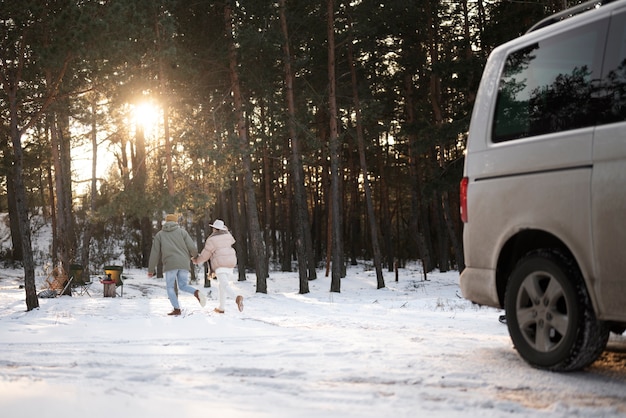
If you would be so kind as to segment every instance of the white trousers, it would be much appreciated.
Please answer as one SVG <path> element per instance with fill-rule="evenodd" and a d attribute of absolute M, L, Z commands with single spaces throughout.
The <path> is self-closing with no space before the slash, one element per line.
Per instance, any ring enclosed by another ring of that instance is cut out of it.
<path fill-rule="evenodd" d="M 231 276 L 233 275 L 233 269 L 229 268 L 217 268 L 215 272 L 217 277 L 219 288 L 219 304 L 218 308 L 221 310 L 225 310 L 225 304 L 226 296 L 229 296 L 234 299 L 236 295 L 230 285 Z"/>

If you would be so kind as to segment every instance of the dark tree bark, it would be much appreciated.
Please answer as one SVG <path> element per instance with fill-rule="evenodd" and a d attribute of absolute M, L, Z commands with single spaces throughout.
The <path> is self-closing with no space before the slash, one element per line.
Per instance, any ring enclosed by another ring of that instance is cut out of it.
<path fill-rule="evenodd" d="M 14 177 L 15 174 L 11 164 L 9 163 L 7 173 L 7 194 L 8 204 L 9 222 L 12 244 L 12 252 L 11 256 L 13 261 L 23 261 L 24 254 L 20 231 L 18 212 L 16 201 L 16 193 Z M 8 149 L 2 155 L 10 155 L 10 150 Z"/>
<path fill-rule="evenodd" d="M 383 148 L 378 140 L 376 144 L 378 150 L 377 167 L 380 177 L 379 191 L 380 201 L 379 200 L 381 217 L 380 226 L 383 238 L 387 268 L 389 272 L 394 272 L 394 267 L 395 249 L 393 245 L 393 229 L 391 208 L 389 196 L 390 191 L 387 182 L 386 168 L 390 159 L 388 149 L 388 147 Z"/>
<path fill-rule="evenodd" d="M 293 187 L 294 191 L 296 246 L 298 260 L 299 282 L 299 294 L 309 293 L 308 280 L 316 279 L 316 272 L 311 263 L 314 259 L 310 231 L 310 225 L 304 180 L 304 173 L 302 162 L 300 141 L 296 126 L 296 115 L 293 85 L 293 71 L 291 65 L 291 57 L 288 28 L 285 10 L 285 0 L 280 0 L 280 15 L 281 27 L 284 39 L 284 55 L 285 85 L 288 115 L 288 131 L 291 144 L 291 156 Z"/>
<path fill-rule="evenodd" d="M 94 94 L 91 98 L 91 130 L 90 135 L 92 152 L 91 178 L 89 200 L 89 210 L 86 219 L 86 223 L 81 250 L 80 264 L 84 267 L 83 276 L 85 280 L 89 281 L 90 271 L 89 267 L 90 263 L 90 246 L 91 240 L 97 227 L 96 220 L 94 215 L 96 210 L 97 184 L 98 143 L 97 138 L 98 129 L 97 118 L 97 96 Z"/>
<path fill-rule="evenodd" d="M 143 268 L 148 267 L 149 258 L 152 244 L 152 224 L 149 215 L 149 206 L 147 203 L 147 197 L 145 193 L 147 182 L 146 153 L 145 133 L 143 128 L 139 122 L 136 127 L 135 144 L 135 152 L 132 156 L 132 162 L 133 178 L 130 185 L 134 204 L 138 205 L 135 214 L 136 220 L 141 233 L 140 241 L 141 259 L 141 264 Z"/>
<path fill-rule="evenodd" d="M 359 154 L 359 158 L 363 180 L 363 185 L 365 193 L 367 213 L 367 218 L 369 222 L 372 249 L 377 280 L 377 289 L 384 288 L 385 284 L 382 269 L 382 259 L 378 237 L 377 221 L 374 209 L 372 193 L 369 180 L 369 173 L 366 160 L 364 138 L 361 113 L 361 106 L 358 91 L 358 84 L 353 52 L 352 42 L 348 42 L 348 62 L 350 69 L 354 107 L 355 108 L 357 141 Z"/>
<path fill-rule="evenodd" d="M 72 57 L 72 52 L 61 55 L 57 71 L 46 87 L 43 101 L 24 121 L 20 117 L 20 111 L 21 105 L 19 91 L 22 85 L 25 67 L 29 65 L 26 51 L 29 46 L 25 36 L 28 31 L 28 27 L 15 27 L 16 33 L 16 40 L 4 51 L 0 64 L 0 83 L 7 99 L 9 129 L 13 150 L 13 181 L 16 215 L 18 221 L 20 238 L 23 252 L 24 282 L 27 310 L 30 311 L 39 307 L 36 291 L 34 262 L 32 249 L 29 211 L 23 175 L 24 163 L 24 155 L 22 145 L 22 135 L 40 121 L 43 115 L 54 100 Z M 21 23 L 28 21 L 24 19 Z"/>
<path fill-rule="evenodd" d="M 463 250 L 461 243 L 456 232 L 455 225 L 453 218 L 451 214 L 449 199 L 449 194 L 446 190 L 442 194 L 442 212 L 444 217 L 445 223 L 450 241 L 451 241 L 454 252 L 456 263 L 456 267 L 458 271 L 462 271 L 465 267 L 464 257 Z"/>
<path fill-rule="evenodd" d="M 418 250 L 418 257 L 421 259 L 423 267 L 425 273 L 432 270 L 431 256 L 422 231 L 428 231 L 423 225 L 421 229 L 419 223 L 422 218 L 422 213 L 423 209 L 421 191 L 421 177 L 419 159 L 419 154 L 417 150 L 417 135 L 409 134 L 409 174 L 410 178 L 411 210 L 410 225 L 409 230 L 411 235 L 414 239 Z M 406 125 L 414 124 L 416 119 L 415 115 L 413 93 L 412 76 L 408 73 L 405 77 Z"/>
<path fill-rule="evenodd" d="M 336 95 L 336 74 L 334 26 L 334 0 L 327 0 L 327 25 L 328 47 L 328 78 L 329 92 L 328 97 L 329 119 L 330 134 L 329 141 L 329 150 L 331 165 L 331 190 L 332 210 L 332 263 L 331 292 L 340 292 L 341 286 L 343 256 L 342 255 L 343 250 L 342 233 L 342 210 L 340 190 L 341 190 L 340 183 L 341 179 L 340 172 L 340 163 Z"/>
<path fill-rule="evenodd" d="M 230 5 L 227 1 L 224 8 L 225 30 L 228 44 L 229 58 L 229 69 L 237 126 L 246 197 L 246 208 L 250 239 L 255 260 L 255 267 L 257 280 L 256 293 L 267 293 L 268 261 L 266 255 L 266 250 L 260 225 L 255 193 L 255 186 L 252 174 L 252 165 L 251 152 L 246 127 L 241 90 L 239 79 L 237 54 L 233 34 L 232 10 Z"/>
<path fill-rule="evenodd" d="M 23 178 L 23 151 L 21 141 L 22 134 L 19 129 L 17 124 L 18 118 L 16 93 L 17 89 L 11 89 L 9 96 L 11 135 L 13 147 L 13 176 L 15 195 L 15 203 L 17 211 L 17 216 L 20 229 L 20 240 L 22 244 L 24 273 L 24 281 L 27 311 L 30 311 L 39 307 L 38 298 L 36 292 L 33 255 L 32 250 L 30 224 L 28 206 L 26 200 L 25 188 Z"/>
<path fill-rule="evenodd" d="M 50 131 L 51 157 L 54 168 L 56 215 L 56 235 L 58 258 L 65 275 L 69 275 L 70 268 L 76 253 L 76 239 L 73 215 L 72 200 L 70 143 L 69 124 L 67 113 L 67 104 L 65 100 L 56 103 L 48 119 L 50 123 L 48 127 Z M 67 287 L 65 294 L 71 295 L 71 288 Z"/>
<path fill-rule="evenodd" d="M 235 247 L 238 260 L 238 281 L 246 281 L 247 253 L 247 248 L 245 240 L 245 235 L 243 232 L 243 227 L 246 223 L 244 217 L 244 222 L 242 222 L 242 215 L 239 208 L 240 206 L 239 201 L 243 208 L 243 202 L 241 202 L 239 193 L 238 180 L 231 181 L 231 210 L 232 216 L 231 227 L 235 240 L 236 240 Z"/>

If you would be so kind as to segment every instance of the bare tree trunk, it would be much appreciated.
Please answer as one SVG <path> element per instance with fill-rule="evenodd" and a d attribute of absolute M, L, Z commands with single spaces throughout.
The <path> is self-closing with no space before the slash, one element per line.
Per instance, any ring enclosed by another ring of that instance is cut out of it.
<path fill-rule="evenodd" d="M 97 96 L 94 92 L 91 105 L 91 132 L 90 134 L 92 150 L 92 166 L 89 209 L 86 219 L 86 225 L 83 237 L 82 249 L 80 258 L 81 264 L 84 268 L 83 273 L 85 280 L 89 280 L 90 272 L 89 266 L 90 264 L 90 243 L 96 227 L 95 210 L 96 212 L 97 180 L 97 158 L 98 154 L 97 131 Z"/>
<path fill-rule="evenodd" d="M 136 127 L 135 144 L 135 153 L 131 156 L 133 176 L 131 183 L 132 192 L 136 195 L 137 204 L 142 205 L 136 213 L 136 220 L 141 233 L 140 242 L 142 267 L 147 267 L 148 265 L 152 242 L 152 230 L 151 221 L 148 215 L 148 205 L 146 205 L 145 192 L 147 180 L 146 154 L 145 133 L 142 126 L 138 123 Z"/>
<path fill-rule="evenodd" d="M 236 240 L 235 245 L 238 261 L 238 281 L 246 281 L 247 252 L 247 248 L 245 244 L 245 234 L 243 234 L 242 226 L 246 223 L 241 221 L 241 213 L 239 209 L 239 192 L 238 182 L 235 180 L 231 182 L 231 210 L 232 216 L 231 227 L 235 240 Z"/>
<path fill-rule="evenodd" d="M 332 261 L 331 292 L 340 292 L 342 273 L 342 252 L 343 248 L 342 237 L 342 223 L 340 185 L 340 164 L 338 130 L 337 115 L 336 91 L 334 21 L 334 0 L 327 0 L 327 24 L 328 46 L 328 73 L 329 91 L 328 102 L 330 126 L 329 150 L 331 165 L 331 186 L 332 212 Z"/>
<path fill-rule="evenodd" d="M 363 216 L 361 209 L 362 205 L 361 198 L 359 191 L 359 177 L 358 173 L 360 170 L 353 152 L 349 152 L 347 156 L 346 168 L 348 181 L 343 183 L 349 185 L 349 191 L 345 193 L 351 197 L 347 201 L 347 206 L 344 206 L 344 210 L 347 215 L 345 220 L 346 228 L 346 235 L 348 239 L 345 246 L 349 254 L 349 261 L 350 265 L 355 266 L 359 263 L 357 259 L 361 254 L 359 253 L 364 246 L 363 239 L 361 232 L 361 220 Z"/>
<path fill-rule="evenodd" d="M 280 19 L 284 39 L 285 81 L 288 110 L 288 129 L 291 142 L 291 157 L 295 207 L 295 217 L 296 247 L 298 259 L 299 280 L 299 294 L 309 293 L 308 281 L 316 278 L 315 268 L 311 268 L 310 263 L 314 259 L 310 231 L 310 224 L 304 179 L 299 137 L 296 127 L 295 103 L 293 87 L 293 73 L 291 65 L 291 58 L 288 29 L 285 11 L 285 0 L 280 0 Z"/>
<path fill-rule="evenodd" d="M 288 272 L 292 272 L 292 263 L 294 252 L 294 239 L 297 240 L 294 236 L 294 229 L 296 229 L 294 218 L 293 201 L 293 176 L 287 172 L 286 180 L 284 183 L 284 190 L 282 204 L 282 209 L 283 216 L 281 217 L 282 223 L 282 228 L 281 245 L 282 249 L 281 262 L 281 271 Z"/>
<path fill-rule="evenodd" d="M 410 233 L 414 238 L 417 246 L 418 255 L 422 262 L 424 272 L 431 271 L 431 256 L 422 234 L 422 230 L 427 231 L 425 227 L 420 228 L 419 221 L 422 217 L 421 186 L 419 156 L 417 149 L 417 144 L 418 138 L 414 133 L 409 135 L 410 148 L 409 155 L 409 167 L 411 202 Z M 412 79 L 410 74 L 405 74 L 405 96 L 407 117 L 406 121 L 408 125 L 415 123 L 415 116 L 413 106 L 413 94 Z"/>
<path fill-rule="evenodd" d="M 252 174 L 251 152 L 246 127 L 237 64 L 237 57 L 233 35 L 233 29 L 232 12 L 230 4 L 226 2 L 224 10 L 225 26 L 228 43 L 231 85 L 234 103 L 242 164 L 242 169 L 246 194 L 246 211 L 252 248 L 255 258 L 255 267 L 257 280 L 256 293 L 267 293 L 268 263 L 265 246 L 260 225 L 255 193 L 255 186 Z"/>
<path fill-rule="evenodd" d="M 430 58 L 431 66 L 429 89 L 429 99 L 433 114 L 433 119 L 432 124 L 437 128 L 442 126 L 444 117 L 444 109 L 442 95 L 441 78 L 438 72 L 439 56 L 439 44 L 440 40 L 438 35 L 440 29 L 439 25 L 440 21 L 437 10 L 431 10 L 427 3 L 428 23 L 428 39 L 427 43 L 428 47 L 428 54 Z M 427 160 L 434 166 L 438 161 L 436 149 L 432 146 L 430 152 L 432 158 Z M 435 206 L 440 207 L 437 197 L 435 195 Z M 432 243 L 429 236 L 427 243 Z"/>
<path fill-rule="evenodd" d="M 64 101 L 62 110 L 59 115 L 60 153 L 60 160 L 62 167 L 62 182 L 63 188 L 62 197 L 65 202 L 63 206 L 64 210 L 63 216 L 66 230 L 66 236 L 64 237 L 65 245 L 65 252 L 64 257 L 66 258 L 64 266 L 69 273 L 70 264 L 76 259 L 77 242 L 76 237 L 76 228 L 73 207 L 73 201 L 71 165 L 71 139 L 69 113 L 69 103 Z"/>
<path fill-rule="evenodd" d="M 167 97 L 165 97 L 162 104 L 163 110 L 163 126 L 165 147 L 166 163 L 166 176 L 168 193 L 171 198 L 175 195 L 175 185 L 173 172 L 172 157 L 172 142 L 170 137 L 169 118 L 169 106 Z"/>
<path fill-rule="evenodd" d="M 456 267 L 458 271 L 462 271 L 465 267 L 464 257 L 463 250 L 461 243 L 455 231 L 453 219 L 450 212 L 449 195 L 447 191 L 442 192 L 442 206 L 443 214 L 448 233 L 454 252 L 456 263 Z"/>
<path fill-rule="evenodd" d="M 394 272 L 394 267 L 395 249 L 393 245 L 393 234 L 392 217 L 389 199 L 389 190 L 386 179 L 385 168 L 389 158 L 388 147 L 385 147 L 384 151 L 379 141 L 377 143 L 380 153 L 376 159 L 378 166 L 378 171 L 380 174 L 380 183 L 379 187 L 380 203 L 380 209 L 379 211 L 381 215 L 380 227 L 382 231 L 387 266 L 388 272 Z"/>
<path fill-rule="evenodd" d="M 53 236 L 52 235 L 51 254 L 52 264 L 55 265 L 58 263 L 58 249 L 57 228 L 56 201 L 54 183 L 54 177 L 52 172 L 52 168 L 50 164 L 48 164 L 47 169 L 47 179 L 48 183 L 47 185 L 48 189 L 51 212 L 51 228 Z"/>
<path fill-rule="evenodd" d="M 432 205 L 433 209 L 433 217 L 436 223 L 436 228 L 437 232 L 436 237 L 438 245 L 438 267 L 440 272 L 445 272 L 449 271 L 451 262 L 450 243 L 442 205 L 443 197 L 439 191 L 435 191 L 435 198 Z"/>
<path fill-rule="evenodd" d="M 327 228 L 326 237 L 327 244 L 326 259 L 326 270 L 325 277 L 329 276 L 331 270 L 333 249 L 333 235 L 332 231 L 333 223 L 333 217 L 334 207 L 333 200 L 329 199 L 327 203 L 327 221 L 326 230 Z M 330 197 L 330 187 L 329 192 L 325 195 Z"/>
<path fill-rule="evenodd" d="M 20 112 L 20 105 L 18 97 L 18 91 L 21 86 L 25 57 L 26 41 L 21 37 L 15 44 L 18 59 L 5 61 L 4 64 L 11 63 L 9 67 L 5 66 L 0 67 L 1 86 L 4 90 L 8 99 L 10 134 L 13 148 L 13 177 L 15 196 L 15 201 L 23 254 L 24 282 L 27 310 L 30 311 L 39 307 L 36 289 L 31 238 L 30 221 L 28 214 L 28 205 L 26 199 L 26 191 L 23 178 L 23 150 L 21 141 L 23 133 L 31 128 L 40 121 L 42 116 L 56 97 L 56 93 L 72 58 L 72 52 L 67 53 L 56 76 L 48 85 L 48 91 L 42 104 L 30 117 L 23 127 L 19 128 Z"/>
<path fill-rule="evenodd" d="M 30 224 L 26 199 L 26 193 L 23 178 L 23 151 L 21 141 L 22 134 L 18 127 L 17 81 L 13 86 L 4 86 L 8 91 L 10 119 L 10 129 L 13 148 L 13 178 L 15 195 L 16 213 L 19 225 L 23 256 L 24 276 L 27 312 L 39 307 L 38 298 L 36 292 L 33 255 L 32 250 Z"/>
<path fill-rule="evenodd" d="M 249 236 L 248 227 L 249 223 L 247 219 L 246 206 L 246 201 L 244 181 L 241 177 L 236 180 L 236 192 L 238 197 L 240 220 L 239 224 L 240 226 L 240 231 L 239 235 L 242 246 L 243 267 L 245 271 L 250 264 L 251 252 L 248 237 Z"/>
<path fill-rule="evenodd" d="M 156 45 L 158 57 L 159 85 L 159 94 L 163 112 L 163 124 L 166 167 L 166 178 L 168 193 L 170 197 L 175 195 L 175 187 L 172 160 L 172 149 L 169 125 L 169 95 L 167 91 L 167 78 L 164 61 L 162 56 L 161 27 L 159 20 L 159 16 L 155 14 L 155 25 Z"/>
<path fill-rule="evenodd" d="M 262 152 L 263 176 L 263 205 L 262 203 L 264 217 L 263 228 L 263 240 L 267 243 L 266 248 L 268 259 L 272 258 L 275 260 L 277 255 L 276 252 L 272 251 L 271 241 L 272 219 L 272 209 L 274 205 L 273 196 L 271 189 L 272 182 L 271 175 L 273 170 L 266 140 Z M 261 121 L 264 121 L 265 115 L 264 107 L 261 110 Z"/>
<path fill-rule="evenodd" d="M 61 168 L 60 153 L 60 142 L 56 116 L 55 112 L 51 112 L 48 119 L 49 121 L 48 127 L 50 131 L 50 143 L 52 164 L 54 168 L 54 194 L 55 198 L 54 202 L 56 207 L 56 216 L 55 223 L 56 227 L 53 232 L 54 247 L 56 248 L 56 253 L 52 255 L 54 260 L 59 260 L 62 267 L 66 272 L 69 265 L 66 246 L 65 235 L 67 234 L 64 214 L 65 210 L 65 200 L 62 195 L 63 191 L 63 169 Z"/>
<path fill-rule="evenodd" d="M 10 168 L 10 163 L 7 172 L 7 194 L 8 202 L 9 222 L 12 244 L 12 261 L 23 261 L 23 245 L 21 239 L 20 228 L 17 205 L 16 204 L 15 174 L 14 170 Z M 7 148 L 6 152 L 2 155 L 10 155 L 11 150 Z"/>
<path fill-rule="evenodd" d="M 57 248 L 61 266 L 66 274 L 69 273 L 71 263 L 76 246 L 74 232 L 72 210 L 71 185 L 71 164 L 68 125 L 68 123 L 60 110 L 60 112 L 53 111 L 49 119 L 51 123 L 49 125 L 51 142 L 51 156 L 55 174 L 56 206 L 56 234 L 58 246 Z M 64 293 L 71 296 L 71 288 L 68 287 Z"/>
<path fill-rule="evenodd" d="M 361 170 L 363 177 L 363 184 L 366 200 L 366 205 L 370 231 L 372 248 L 377 280 L 377 289 L 384 288 L 385 284 L 382 269 L 382 258 L 379 244 L 377 222 L 373 204 L 372 193 L 369 180 L 369 174 L 366 160 L 360 101 L 358 93 L 357 78 L 352 47 L 353 43 L 348 41 L 348 60 L 351 76 L 354 106 L 355 106 L 357 140 Z"/>

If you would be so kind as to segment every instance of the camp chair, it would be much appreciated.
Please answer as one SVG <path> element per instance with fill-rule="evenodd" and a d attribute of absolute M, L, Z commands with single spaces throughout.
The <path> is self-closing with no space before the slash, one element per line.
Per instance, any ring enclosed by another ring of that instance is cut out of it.
<path fill-rule="evenodd" d="M 110 280 L 115 282 L 116 290 L 116 294 L 123 297 L 123 285 L 124 287 L 122 272 L 124 267 L 120 266 L 104 266 L 104 270 L 106 278 L 105 280 Z M 119 288 L 119 293 L 117 292 Z"/>
<path fill-rule="evenodd" d="M 45 283 L 47 285 L 49 292 L 47 292 L 45 297 L 54 297 L 62 295 L 66 293 L 67 289 L 71 286 L 72 282 L 72 277 L 66 275 L 62 267 L 60 266 L 53 268 L 48 274 Z"/>
<path fill-rule="evenodd" d="M 72 289 L 76 291 L 80 295 L 84 295 L 85 293 L 91 297 L 89 292 L 89 288 L 93 283 L 91 280 L 86 282 L 84 275 L 84 270 L 82 266 L 77 264 L 70 265 L 69 276 L 71 281 L 71 285 Z"/>

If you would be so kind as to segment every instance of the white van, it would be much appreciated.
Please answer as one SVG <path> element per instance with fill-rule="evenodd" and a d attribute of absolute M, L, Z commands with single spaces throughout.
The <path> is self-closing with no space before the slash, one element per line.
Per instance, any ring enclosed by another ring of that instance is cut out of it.
<path fill-rule="evenodd" d="M 467 144 L 464 177 L 461 183 L 461 215 L 464 222 L 464 251 L 466 266 L 460 277 L 460 286 L 464 297 L 478 304 L 504 308 L 510 336 L 521 357 L 535 367 L 558 371 L 576 370 L 591 364 L 604 351 L 610 331 L 621 333 L 626 329 L 626 0 L 608 2 L 592 1 L 550 17 L 531 28 L 528 33 L 495 49 L 490 56 L 483 74 L 473 112 Z"/>

